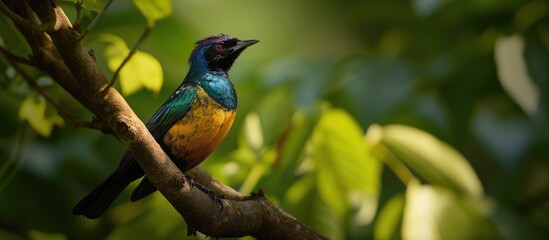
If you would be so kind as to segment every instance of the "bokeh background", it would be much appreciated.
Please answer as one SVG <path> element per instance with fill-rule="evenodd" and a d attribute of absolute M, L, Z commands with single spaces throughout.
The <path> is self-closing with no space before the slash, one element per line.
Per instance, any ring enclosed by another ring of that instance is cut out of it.
<path fill-rule="evenodd" d="M 440 0 L 352 0 L 342 1 L 189 0 L 173 2 L 171 15 L 156 22 L 152 31 L 139 50 L 156 58 L 162 67 L 163 80 L 159 91 L 140 89 L 125 97 L 138 116 L 146 121 L 180 83 L 188 69 L 187 60 L 196 40 L 222 32 L 241 39 L 257 39 L 262 42 L 246 50 L 235 64 L 230 74 L 238 93 L 239 103 L 237 118 L 229 135 L 202 167 L 221 181 L 246 194 L 263 188 L 273 202 L 303 222 L 332 239 L 541 239 L 549 234 L 549 98 L 549 2 L 540 0 L 474 1 Z M 98 221 L 70 215 L 74 204 L 114 169 L 125 150 L 115 138 L 96 131 L 77 127 L 66 118 L 62 127 L 55 126 L 50 134 L 40 134 L 23 119 L 37 113 L 21 114 L 26 99 L 44 100 L 30 89 L 4 58 L 0 58 L 0 239 L 183 239 L 186 233 L 184 221 L 159 193 L 135 203 L 128 203 L 130 191 L 126 191 Z M 83 42 L 94 54 L 108 78 L 113 74 L 107 63 L 112 57 L 107 50 L 113 43 L 104 36 L 118 36 L 131 48 L 147 26 L 147 20 L 131 1 L 116 1 Z M 91 115 L 42 73 L 28 69 L 54 99 L 83 119 L 91 119 Z M 22 56 L 30 53 L 7 19 L 2 15 L 1 30 L 2 45 Z M 59 123 L 56 110 L 48 105 L 40 117 Z M 71 19 L 76 19 L 74 4 L 67 0 L 61 4 Z M 82 26 L 87 26 L 97 13 L 88 9 L 83 12 Z"/>

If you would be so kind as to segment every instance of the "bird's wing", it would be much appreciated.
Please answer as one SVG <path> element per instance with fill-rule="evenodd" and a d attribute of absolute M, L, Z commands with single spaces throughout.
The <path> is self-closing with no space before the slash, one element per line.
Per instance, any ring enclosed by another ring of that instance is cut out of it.
<path fill-rule="evenodd" d="M 161 107 L 155 112 L 146 125 L 150 133 L 163 148 L 165 147 L 162 140 L 166 132 L 187 113 L 196 95 L 196 86 L 192 85 L 183 85 L 177 89 Z M 128 151 L 126 153 L 120 163 L 117 171 L 121 174 L 128 174 L 127 171 L 135 171 L 130 169 L 135 168 L 134 165 L 138 166 L 133 157 Z M 142 173 L 140 173 L 138 177 L 142 176 Z"/>
<path fill-rule="evenodd" d="M 156 141 L 160 143 L 166 132 L 178 121 L 186 114 L 190 107 L 192 102 L 196 95 L 196 87 L 193 85 L 186 85 L 179 88 L 170 97 L 153 115 L 146 125 L 149 131 L 153 136 L 156 140 Z"/>

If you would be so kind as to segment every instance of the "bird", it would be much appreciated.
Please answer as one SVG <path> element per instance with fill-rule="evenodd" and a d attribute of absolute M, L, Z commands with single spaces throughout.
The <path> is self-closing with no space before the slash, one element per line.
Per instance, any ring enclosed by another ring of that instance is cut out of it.
<path fill-rule="evenodd" d="M 237 105 L 237 95 L 228 73 L 235 61 L 244 50 L 250 46 L 259 42 L 258 40 L 241 40 L 225 34 L 220 34 L 197 41 L 188 61 L 190 66 L 186 76 L 180 85 L 154 113 L 146 125 L 147 129 L 178 168 L 183 172 L 189 171 L 207 158 L 228 133 L 235 117 Z M 144 177 L 131 195 L 131 201 L 137 201 L 149 195 L 157 190 L 145 175 L 143 170 L 130 153 L 126 152 L 117 168 L 108 177 L 76 204 L 72 211 L 74 215 L 82 215 L 91 219 L 98 218 L 128 185 L 139 178 Z"/>

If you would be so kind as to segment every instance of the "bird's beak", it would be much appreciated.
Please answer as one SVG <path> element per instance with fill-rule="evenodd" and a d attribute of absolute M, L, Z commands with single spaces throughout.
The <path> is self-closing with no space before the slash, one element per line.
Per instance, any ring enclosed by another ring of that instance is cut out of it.
<path fill-rule="evenodd" d="M 235 53 L 243 51 L 245 49 L 250 46 L 259 42 L 258 40 L 239 40 L 236 45 L 230 48 L 229 49 L 231 53 Z"/>

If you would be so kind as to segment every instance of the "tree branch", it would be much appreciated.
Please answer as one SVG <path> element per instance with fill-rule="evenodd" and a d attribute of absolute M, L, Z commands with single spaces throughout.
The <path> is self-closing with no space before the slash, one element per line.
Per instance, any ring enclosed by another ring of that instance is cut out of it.
<path fill-rule="evenodd" d="M 17 62 L 31 66 L 34 66 L 33 62 L 30 59 L 18 56 L 12 53 L 6 49 L 4 47 L 0 46 L 0 53 L 2 53 L 6 59 L 16 62 Z"/>
<path fill-rule="evenodd" d="M 1 12 L 9 18 L 17 25 L 22 26 L 29 29 L 35 27 L 33 22 L 20 16 L 16 13 L 8 8 L 3 1 L 0 1 L 0 12 Z"/>
<path fill-rule="evenodd" d="M 83 120 L 79 118 L 59 104 L 48 95 L 43 88 L 34 81 L 30 75 L 15 62 L 10 56 L 5 53 L 9 53 L 4 49 L 0 46 L 0 52 L 7 59 L 10 64 L 16 71 L 26 81 L 29 86 L 37 92 L 64 117 L 67 118 L 77 126 L 82 127 L 100 130 L 103 132 L 108 132 L 108 130 L 101 124 L 96 121 L 88 122 Z"/>
<path fill-rule="evenodd" d="M 55 15 L 55 28 L 45 37 L 45 33 L 24 34 L 35 52 L 54 55 L 58 54 L 61 60 L 53 60 L 49 56 L 40 58 L 40 68 L 48 72 L 56 81 L 74 96 L 81 93 L 86 100 L 84 105 L 112 129 L 114 134 L 125 144 L 141 166 L 149 179 L 183 217 L 191 230 L 195 229 L 207 235 L 215 237 L 236 237 L 249 235 L 262 239 L 326 239 L 276 207 L 264 197 L 262 192 L 245 198 L 240 194 L 217 182 L 200 170 L 194 170 L 189 173 L 201 181 L 207 180 L 205 185 L 214 187 L 231 198 L 223 201 L 224 206 L 222 211 L 209 196 L 195 188 L 191 188 L 181 172 L 174 164 L 151 135 L 143 123 L 135 114 L 121 95 L 113 88 L 108 87 L 109 82 L 99 69 L 93 58 L 79 41 L 80 35 L 72 26 L 60 7 L 41 0 L 29 0 L 34 11 L 42 22 L 49 21 Z M 65 81 L 69 78 L 77 84 L 71 85 Z M 39 37 L 38 42 L 33 39 Z"/>
<path fill-rule="evenodd" d="M 80 86 L 77 79 L 75 79 L 70 69 L 68 69 L 53 43 L 48 35 L 40 30 L 34 24 L 31 26 L 23 26 L 14 22 L 15 25 L 25 38 L 32 51 L 31 61 L 31 65 L 41 70 L 46 72 L 63 88 L 83 105 L 97 116 L 96 111 L 94 106 L 90 104 L 89 99 L 85 97 L 83 90 Z M 34 17 L 34 15 L 28 1 L 12 1 L 13 9 L 10 11 L 30 22 Z"/>

